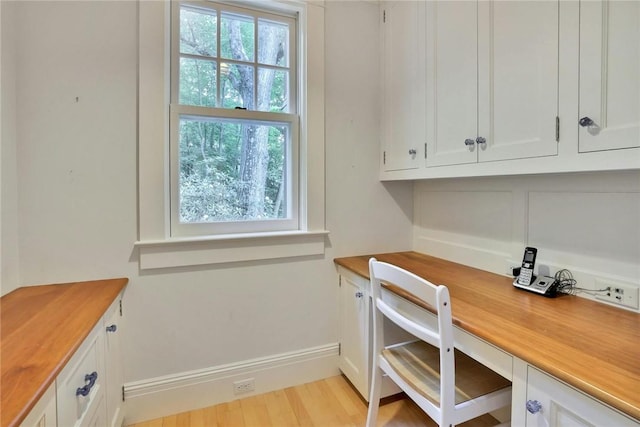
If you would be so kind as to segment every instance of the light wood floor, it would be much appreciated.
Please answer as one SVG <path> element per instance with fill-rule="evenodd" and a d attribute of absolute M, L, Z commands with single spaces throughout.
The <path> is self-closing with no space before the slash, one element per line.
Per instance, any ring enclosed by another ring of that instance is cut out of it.
<path fill-rule="evenodd" d="M 330 427 L 365 426 L 367 405 L 344 376 L 335 376 L 327 379 L 246 398 L 205 408 L 131 425 L 130 427 L 250 427 L 278 427 L 301 426 Z M 381 403 L 377 426 L 394 427 L 436 426 L 412 401 L 401 396 L 384 399 Z M 487 416 L 461 425 L 467 427 L 484 427 L 498 424 L 494 418 Z"/>

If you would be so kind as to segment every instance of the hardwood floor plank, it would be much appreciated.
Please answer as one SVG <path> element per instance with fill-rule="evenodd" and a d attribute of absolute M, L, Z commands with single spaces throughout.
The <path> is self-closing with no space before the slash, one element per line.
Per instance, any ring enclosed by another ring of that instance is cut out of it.
<path fill-rule="evenodd" d="M 304 386 L 296 386 L 285 389 L 285 392 L 290 403 L 297 420 L 298 420 L 298 425 L 302 427 L 313 427 L 314 425 L 312 420 L 303 402 Z"/>
<path fill-rule="evenodd" d="M 322 380 L 304 385 L 309 397 L 303 402 L 307 408 L 315 426 L 319 427 L 337 425 L 344 425 L 351 421 L 342 419 L 344 413 L 341 407 L 332 394 L 326 392 L 327 387 L 323 387 L 323 381 Z"/>
<path fill-rule="evenodd" d="M 218 408 L 218 416 L 219 424 L 226 427 L 245 427 L 240 400 L 229 402 Z"/>
<path fill-rule="evenodd" d="M 360 397 L 350 384 L 341 376 L 335 376 L 326 379 L 325 381 L 344 409 L 350 417 L 362 415 L 363 407 L 366 412 L 366 401 Z"/>
<path fill-rule="evenodd" d="M 241 400 L 241 406 L 245 427 L 269 427 L 273 426 L 270 420 L 269 414 L 267 410 L 265 398 L 264 394 L 249 397 Z"/>
<path fill-rule="evenodd" d="M 265 395 L 266 404 L 272 426 L 293 427 L 298 426 L 298 421 L 291 405 L 284 390 L 278 390 Z"/>

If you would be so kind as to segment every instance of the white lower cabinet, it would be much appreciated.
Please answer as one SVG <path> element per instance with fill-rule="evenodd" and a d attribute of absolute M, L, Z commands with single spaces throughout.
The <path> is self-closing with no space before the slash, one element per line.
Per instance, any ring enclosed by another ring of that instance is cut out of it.
<path fill-rule="evenodd" d="M 123 379 L 119 335 L 121 312 L 121 296 L 112 304 L 59 374 L 56 379 L 27 416 L 20 427 L 119 427 L 123 424 L 122 395 Z"/>
<path fill-rule="evenodd" d="M 342 267 L 338 267 L 340 288 L 339 295 L 340 318 L 339 323 L 339 337 L 340 345 L 339 368 L 358 391 L 364 399 L 368 401 L 371 383 L 373 332 L 371 327 L 373 315 L 369 280 Z M 387 344 L 398 343 L 409 339 L 408 334 L 390 322 L 385 321 L 384 327 Z M 401 391 L 394 383 L 385 376 L 383 379 L 381 396 L 386 397 L 397 393 Z"/>
<path fill-rule="evenodd" d="M 513 411 L 514 419 L 525 421 L 517 424 L 529 427 L 614 427 L 640 426 L 638 422 L 607 406 L 603 403 L 584 393 L 573 388 L 532 366 L 526 366 L 526 397 L 516 404 L 514 400 Z"/>
<path fill-rule="evenodd" d="M 368 285 L 368 281 L 362 277 L 352 274 L 347 271 L 341 271 L 339 280 L 340 334 L 339 338 L 340 346 L 339 368 L 364 398 L 368 399 L 369 391 L 369 353 L 368 349 L 369 341 L 369 325 L 370 309 Z"/>

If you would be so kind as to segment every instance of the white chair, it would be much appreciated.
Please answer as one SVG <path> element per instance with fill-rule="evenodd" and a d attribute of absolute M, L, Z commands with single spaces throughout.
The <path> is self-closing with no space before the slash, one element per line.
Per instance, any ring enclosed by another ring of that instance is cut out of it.
<path fill-rule="evenodd" d="M 372 295 L 374 306 L 374 344 L 372 382 L 366 427 L 375 427 L 378 412 L 381 388 L 382 374 L 386 373 L 424 412 L 442 427 L 453 426 L 506 406 L 511 403 L 511 383 L 475 360 L 454 349 L 451 305 L 448 288 L 444 285 L 436 286 L 412 273 L 393 265 L 381 262 L 371 257 L 369 265 Z M 383 331 L 383 320 L 385 316 L 417 339 L 410 342 L 385 346 Z M 431 307 L 431 312 L 436 315 L 437 322 L 432 314 L 419 310 L 411 315 L 398 304 L 398 288 L 421 300 Z M 393 294 L 384 288 L 390 285 L 398 287 Z"/>

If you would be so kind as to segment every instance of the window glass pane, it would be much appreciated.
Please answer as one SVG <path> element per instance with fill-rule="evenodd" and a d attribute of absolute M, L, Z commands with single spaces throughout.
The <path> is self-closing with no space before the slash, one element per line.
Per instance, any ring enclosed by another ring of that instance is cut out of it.
<path fill-rule="evenodd" d="M 224 13 L 221 16 L 221 56 L 224 58 L 233 59 L 239 61 L 245 61 L 254 62 L 255 34 L 253 17 Z"/>
<path fill-rule="evenodd" d="M 179 128 L 179 214 L 181 223 L 205 223 L 210 222 L 285 219 L 290 217 L 288 202 L 289 138 L 289 124 L 269 124 L 246 121 L 234 121 L 203 118 L 181 117 Z"/>
<path fill-rule="evenodd" d="M 203 106 L 216 107 L 216 64 L 214 61 L 193 59 L 189 58 L 180 58 L 179 103 L 181 104 Z"/>
<path fill-rule="evenodd" d="M 264 20 L 258 20 L 258 62 L 262 64 L 288 67 L 289 63 L 288 53 L 289 51 L 289 30 L 288 25 Z"/>
<path fill-rule="evenodd" d="M 258 82 L 258 110 L 262 111 L 281 112 L 289 112 L 288 87 L 289 72 L 265 68 L 260 68 Z"/>
<path fill-rule="evenodd" d="M 203 11 L 203 10 L 182 7 L 180 10 L 180 53 L 194 54 L 213 57 L 216 56 L 216 46 L 217 18 L 214 10 Z"/>
<path fill-rule="evenodd" d="M 221 63 L 220 69 L 221 74 L 220 79 L 222 103 L 222 108 L 232 108 L 239 107 L 251 110 L 255 110 L 254 93 L 254 67 L 234 64 Z"/>

